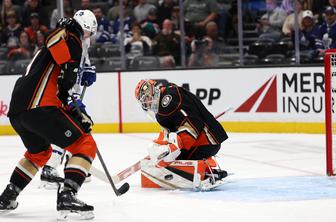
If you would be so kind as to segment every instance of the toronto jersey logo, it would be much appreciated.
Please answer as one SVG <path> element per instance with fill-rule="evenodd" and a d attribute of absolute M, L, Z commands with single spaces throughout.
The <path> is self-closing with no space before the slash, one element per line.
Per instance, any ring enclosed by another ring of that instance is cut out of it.
<path fill-rule="evenodd" d="M 234 111 L 236 112 L 277 112 L 277 79 L 276 75 L 274 75 L 269 79 L 254 93 L 244 102 Z"/>
<path fill-rule="evenodd" d="M 8 107 L 9 106 L 5 104 L 4 101 L 0 101 L 0 117 L 3 116 L 7 116 Z"/>

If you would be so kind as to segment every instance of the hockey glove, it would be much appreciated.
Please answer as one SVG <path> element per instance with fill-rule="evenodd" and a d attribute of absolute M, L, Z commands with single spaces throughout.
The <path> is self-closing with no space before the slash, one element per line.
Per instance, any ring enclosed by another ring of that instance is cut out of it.
<path fill-rule="evenodd" d="M 152 147 L 149 150 L 150 156 L 156 167 L 165 167 L 169 166 L 172 162 L 174 162 L 181 152 L 180 148 L 182 148 L 182 144 L 180 139 L 178 135 L 175 133 L 169 133 L 168 137 L 168 141 L 166 141 L 165 140 L 166 144 L 162 143 L 154 143 Z"/>
<path fill-rule="evenodd" d="M 83 86 L 87 86 L 87 87 L 92 85 L 96 80 L 96 67 L 93 65 L 84 64 L 83 68 L 80 69 L 81 81 L 80 85 L 81 84 Z"/>
<path fill-rule="evenodd" d="M 69 102 L 68 107 L 68 109 L 70 113 L 81 125 L 84 130 L 84 132 L 88 133 L 91 132 L 91 128 L 94 124 L 91 118 L 87 113 L 85 109 L 86 106 L 84 105 L 82 101 L 78 98 L 73 101 Z M 80 111 L 77 110 L 79 107 Z M 77 103 L 77 105 L 74 104 Z"/>
<path fill-rule="evenodd" d="M 80 33 L 78 34 L 83 35 L 83 30 L 80 25 L 75 19 L 71 18 L 63 18 L 59 19 L 56 25 L 56 28 L 65 28 L 70 31 L 73 32 Z"/>

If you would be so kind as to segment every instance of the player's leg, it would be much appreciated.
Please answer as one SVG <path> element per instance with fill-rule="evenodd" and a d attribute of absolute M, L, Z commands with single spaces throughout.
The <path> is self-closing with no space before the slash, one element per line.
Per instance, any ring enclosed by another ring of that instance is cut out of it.
<path fill-rule="evenodd" d="M 72 155 L 68 161 L 64 169 L 64 187 L 58 195 L 57 206 L 57 210 L 61 212 L 65 218 L 69 212 L 76 212 L 84 215 L 85 218 L 92 217 L 93 206 L 88 205 L 77 199 L 76 195 L 83 183 L 91 167 L 92 162 L 95 157 L 96 151 L 96 144 L 93 138 L 90 134 L 85 133 L 76 119 L 66 113 L 62 110 L 53 107 L 51 108 L 44 108 L 39 111 L 38 115 L 45 124 L 41 126 L 31 121 L 28 117 L 26 124 L 38 129 L 41 134 L 50 141 L 51 144 L 54 144 L 69 151 Z"/>
<path fill-rule="evenodd" d="M 60 175 L 57 169 L 61 164 L 64 154 L 64 149 L 61 148 L 57 146 L 53 145 L 52 148 L 52 154 L 49 160 L 42 169 L 40 180 L 41 178 L 41 183 L 40 187 L 43 188 L 51 189 L 58 188 L 58 183 L 60 183 L 64 181 L 64 180 Z"/>
<path fill-rule="evenodd" d="M 10 120 L 13 127 L 20 136 L 27 150 L 23 158 L 19 161 L 12 174 L 10 178 L 10 182 L 6 188 L 3 192 L 0 197 L 0 210 L 11 210 L 15 209 L 18 205 L 16 199 L 21 191 L 26 187 L 33 178 L 38 171 L 48 160 L 51 154 L 51 149 L 50 145 L 47 140 L 40 136 L 26 129 L 22 124 L 22 115 L 10 118 Z"/>

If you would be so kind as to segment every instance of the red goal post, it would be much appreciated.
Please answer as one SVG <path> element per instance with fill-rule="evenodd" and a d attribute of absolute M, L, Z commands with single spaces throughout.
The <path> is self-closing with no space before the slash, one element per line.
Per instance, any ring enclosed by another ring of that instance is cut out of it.
<path fill-rule="evenodd" d="M 336 153 L 336 115 L 333 115 L 333 107 L 334 99 L 336 103 L 336 49 L 330 49 L 325 52 L 324 62 L 325 74 L 325 119 L 326 141 L 326 171 L 328 176 L 332 176 L 335 175 L 335 165 L 336 161 L 335 157 Z M 332 136 L 335 135 L 335 137 Z"/>

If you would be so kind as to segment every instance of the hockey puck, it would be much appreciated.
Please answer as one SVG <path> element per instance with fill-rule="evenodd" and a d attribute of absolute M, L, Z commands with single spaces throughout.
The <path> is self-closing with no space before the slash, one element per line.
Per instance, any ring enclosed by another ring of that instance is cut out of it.
<path fill-rule="evenodd" d="M 173 175 L 171 174 L 167 174 L 169 175 L 165 175 L 164 178 L 166 180 L 172 180 L 173 179 Z"/>

